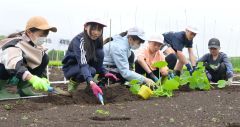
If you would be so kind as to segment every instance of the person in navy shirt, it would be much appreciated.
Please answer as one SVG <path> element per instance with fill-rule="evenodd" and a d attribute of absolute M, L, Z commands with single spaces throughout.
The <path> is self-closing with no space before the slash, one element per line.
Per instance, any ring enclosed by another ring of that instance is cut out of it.
<path fill-rule="evenodd" d="M 95 96 L 98 96 L 98 93 L 103 94 L 101 88 L 97 85 L 97 81 L 94 81 L 93 77 L 94 77 L 96 73 L 103 77 L 109 78 L 114 80 L 118 80 L 115 75 L 112 74 L 107 72 L 103 66 L 104 53 L 103 50 L 103 38 L 102 36 L 103 32 L 103 28 L 107 26 L 100 20 L 98 19 L 88 20 L 84 25 L 84 31 L 74 37 L 70 44 L 62 62 L 63 64 L 63 69 L 64 75 L 69 81 L 70 79 L 68 86 L 68 91 L 71 93 L 75 90 L 80 83 L 86 81 L 88 86 L 90 86 Z"/>
<path fill-rule="evenodd" d="M 192 27 L 187 27 L 185 31 L 175 32 L 168 32 L 163 34 L 164 38 L 165 46 L 166 47 L 164 51 L 165 55 L 171 54 L 173 53 L 177 55 L 178 59 L 178 61 L 176 65 L 174 70 L 175 70 L 176 75 L 180 76 L 183 65 L 185 65 L 186 66 L 188 71 L 191 73 L 194 71 L 196 64 L 196 59 L 194 55 L 192 46 L 193 44 L 193 40 L 197 33 L 198 33 L 196 28 Z M 184 47 L 188 48 L 188 50 L 190 62 L 189 63 L 183 52 L 183 48 L 186 48 Z M 190 63 L 191 61 L 191 65 Z"/>

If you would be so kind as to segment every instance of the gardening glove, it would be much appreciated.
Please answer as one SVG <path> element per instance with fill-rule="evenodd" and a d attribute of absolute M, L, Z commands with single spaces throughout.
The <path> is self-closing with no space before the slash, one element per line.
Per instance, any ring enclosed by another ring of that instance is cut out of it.
<path fill-rule="evenodd" d="M 153 73 L 154 72 L 151 72 L 148 74 L 153 81 L 156 82 L 159 80 Z"/>
<path fill-rule="evenodd" d="M 168 78 L 169 80 L 174 78 L 175 77 L 173 73 L 174 72 L 169 72 L 168 74 Z"/>
<path fill-rule="evenodd" d="M 145 78 L 144 81 L 146 84 L 146 85 L 150 86 L 149 87 L 154 85 L 156 83 L 154 81 L 148 78 Z"/>
<path fill-rule="evenodd" d="M 95 82 L 91 81 L 90 82 L 90 86 L 92 90 L 94 95 L 98 98 L 98 94 L 99 92 L 102 96 L 103 94 L 103 93 L 101 89 Z"/>
<path fill-rule="evenodd" d="M 115 77 L 117 76 L 109 72 L 108 72 L 103 76 L 110 79 L 114 81 L 119 81 L 119 78 Z"/>
<path fill-rule="evenodd" d="M 230 86 L 232 84 L 233 78 L 231 77 L 230 79 L 229 77 L 226 83 L 228 83 L 226 85 Z"/>
<path fill-rule="evenodd" d="M 40 77 L 33 75 L 35 76 L 32 76 L 30 80 L 27 81 L 31 84 L 32 84 L 33 88 L 37 90 L 48 91 L 48 89 L 50 86 L 49 81 L 46 79 L 38 78 Z"/>
<path fill-rule="evenodd" d="M 190 64 L 188 62 L 185 66 L 187 67 L 187 69 L 190 73 L 191 75 L 194 71 Z"/>

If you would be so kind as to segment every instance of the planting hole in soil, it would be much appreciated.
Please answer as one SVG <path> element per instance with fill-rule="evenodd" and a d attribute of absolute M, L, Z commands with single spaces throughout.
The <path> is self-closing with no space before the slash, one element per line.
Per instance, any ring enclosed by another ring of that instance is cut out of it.
<path fill-rule="evenodd" d="M 131 118 L 129 117 L 108 117 L 110 116 L 103 117 L 93 116 L 95 117 L 90 117 L 89 119 L 97 121 L 124 121 L 131 120 Z"/>

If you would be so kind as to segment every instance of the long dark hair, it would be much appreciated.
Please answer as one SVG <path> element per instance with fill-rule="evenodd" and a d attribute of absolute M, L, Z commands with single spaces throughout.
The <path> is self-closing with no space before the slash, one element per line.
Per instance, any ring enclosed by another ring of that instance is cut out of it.
<path fill-rule="evenodd" d="M 86 52 L 86 57 L 87 61 L 94 60 L 92 61 L 97 61 L 96 53 L 96 49 L 103 48 L 103 32 L 101 35 L 97 40 L 92 40 L 88 35 L 88 34 L 86 30 L 84 30 L 84 39 L 85 43 L 84 44 L 84 48 Z M 94 28 L 102 29 L 102 33 L 103 31 L 103 26 L 99 24 L 95 23 L 87 23 L 89 24 L 85 24 L 87 25 L 85 26 L 90 25 L 90 34 L 91 32 Z"/>
<path fill-rule="evenodd" d="M 105 44 L 111 41 L 113 41 L 113 38 L 111 37 L 109 37 L 105 39 L 103 43 Z M 127 31 L 123 31 L 125 32 L 121 32 L 119 35 L 122 37 L 126 36 L 127 35 Z"/>

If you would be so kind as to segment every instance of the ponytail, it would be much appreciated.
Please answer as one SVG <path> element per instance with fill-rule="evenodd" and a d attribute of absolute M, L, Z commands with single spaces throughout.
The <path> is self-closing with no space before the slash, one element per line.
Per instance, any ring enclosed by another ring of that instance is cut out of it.
<path fill-rule="evenodd" d="M 105 43 L 103 44 L 105 44 L 111 41 L 113 41 L 113 38 L 111 37 L 106 38 L 103 42 Z M 126 36 L 127 35 L 127 31 L 123 32 L 122 31 L 119 35 L 122 37 Z"/>

